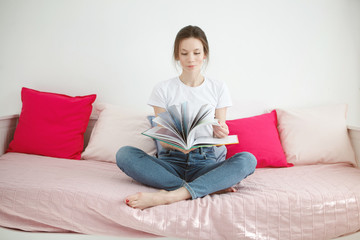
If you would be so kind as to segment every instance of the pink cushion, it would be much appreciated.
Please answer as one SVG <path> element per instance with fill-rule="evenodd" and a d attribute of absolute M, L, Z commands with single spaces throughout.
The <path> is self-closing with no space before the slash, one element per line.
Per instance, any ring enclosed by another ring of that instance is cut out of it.
<path fill-rule="evenodd" d="M 92 111 L 92 103 L 96 100 L 96 95 L 81 96 L 73 97 L 65 95 L 38 91 L 26 88 L 22 88 L 21 96 L 22 102 L 22 109 L 17 127 L 12 141 L 7 151 L 41 155 L 53 157 L 73 159 L 80 159 L 83 148 L 84 140 L 83 136 L 88 124 L 89 118 Z"/>
<path fill-rule="evenodd" d="M 288 161 L 296 165 L 322 164 L 343 163 L 349 163 L 355 166 L 356 164 L 355 155 L 348 134 L 346 118 L 347 112 L 347 104 L 335 104 L 331 105 L 303 108 L 276 109 L 278 116 L 279 126 L 278 126 L 281 142 Z"/>
<path fill-rule="evenodd" d="M 227 158 L 229 158 L 235 154 L 244 151 L 252 153 L 257 158 L 257 168 L 272 167 L 282 167 L 293 166 L 288 164 L 284 152 L 282 148 L 277 127 L 277 120 L 276 111 L 271 111 L 273 112 L 252 117 L 233 120 L 229 120 L 226 122 L 230 131 L 229 135 L 238 134 L 239 144 L 227 145 Z"/>
<path fill-rule="evenodd" d="M 95 105 L 95 109 L 99 116 L 92 131 L 89 143 L 82 155 L 82 159 L 110 162 L 116 163 L 116 154 L 120 147 L 125 146 L 132 146 L 141 149 L 149 155 L 155 155 L 156 151 L 156 145 L 154 140 L 141 134 L 143 132 L 151 127 L 150 123 L 147 118 L 146 115 L 125 107 L 104 103 L 100 103 Z"/>

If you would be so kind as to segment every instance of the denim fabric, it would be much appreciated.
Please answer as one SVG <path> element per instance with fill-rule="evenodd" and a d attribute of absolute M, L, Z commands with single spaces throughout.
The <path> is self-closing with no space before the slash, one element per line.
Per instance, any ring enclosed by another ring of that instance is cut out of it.
<path fill-rule="evenodd" d="M 245 152 L 235 154 L 233 157 L 221 162 L 216 162 L 215 152 L 213 147 L 205 147 L 194 150 L 187 154 L 174 150 L 162 150 L 157 158 L 149 155 L 137 148 L 126 146 L 119 149 L 116 155 L 117 165 L 123 172 L 137 181 L 146 185 L 153 187 L 170 191 L 184 186 L 189 192 L 193 199 L 205 196 L 211 193 L 228 188 L 236 184 L 254 172 L 257 163 L 256 159 L 251 153 Z"/>
<path fill-rule="evenodd" d="M 218 162 L 220 162 L 225 160 L 226 159 L 227 149 L 224 144 L 220 146 L 215 146 L 213 147 L 215 154 L 217 163 Z"/>

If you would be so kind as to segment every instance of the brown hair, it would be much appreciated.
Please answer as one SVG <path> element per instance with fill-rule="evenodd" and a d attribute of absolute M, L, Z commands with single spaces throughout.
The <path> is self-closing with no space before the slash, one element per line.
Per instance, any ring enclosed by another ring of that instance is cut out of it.
<path fill-rule="evenodd" d="M 179 59 L 179 54 L 180 42 L 185 39 L 190 38 L 195 38 L 201 41 L 203 46 L 204 53 L 206 57 L 206 61 L 208 61 L 209 57 L 209 46 L 206 35 L 202 29 L 196 26 L 189 25 L 181 29 L 178 33 L 175 39 L 173 57 L 175 61 Z"/>

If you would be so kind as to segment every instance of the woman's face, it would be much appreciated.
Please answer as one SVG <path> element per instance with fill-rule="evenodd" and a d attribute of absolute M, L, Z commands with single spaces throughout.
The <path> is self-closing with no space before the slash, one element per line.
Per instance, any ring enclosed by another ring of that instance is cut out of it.
<path fill-rule="evenodd" d="M 179 60 L 182 67 L 183 71 L 190 72 L 200 71 L 202 67 L 203 63 L 203 61 L 206 57 L 204 53 L 203 46 L 202 42 L 198 39 L 194 38 L 189 38 L 185 39 L 180 42 L 179 51 Z"/>

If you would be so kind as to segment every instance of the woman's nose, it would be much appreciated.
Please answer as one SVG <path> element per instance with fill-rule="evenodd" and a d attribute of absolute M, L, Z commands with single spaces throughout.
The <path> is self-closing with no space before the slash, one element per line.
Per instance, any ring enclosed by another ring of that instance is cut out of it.
<path fill-rule="evenodd" d="M 189 54 L 189 59 L 187 60 L 192 61 L 194 60 L 194 55 L 193 54 Z"/>

